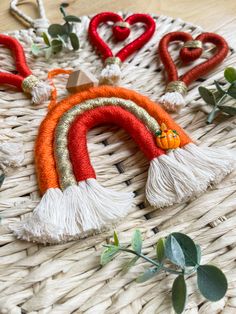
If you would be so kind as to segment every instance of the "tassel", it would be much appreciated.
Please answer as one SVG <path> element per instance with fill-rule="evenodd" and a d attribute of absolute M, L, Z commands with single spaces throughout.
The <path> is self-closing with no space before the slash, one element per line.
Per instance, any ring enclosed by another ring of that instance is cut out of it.
<path fill-rule="evenodd" d="M 28 241 L 34 241 L 42 243 L 59 243 L 79 238 L 83 238 L 87 236 L 109 228 L 112 223 L 126 216 L 132 204 L 133 197 L 133 193 L 123 193 L 104 188 L 94 179 L 88 179 L 77 184 L 79 185 L 70 186 L 63 192 L 59 189 L 48 189 L 31 217 L 18 225 L 11 228 L 18 238 L 24 239 Z"/>
<path fill-rule="evenodd" d="M 119 65 L 117 64 L 107 64 L 103 70 L 102 71 L 99 80 L 100 85 L 116 85 L 119 83 L 121 75 L 121 70 Z"/>
<path fill-rule="evenodd" d="M 151 205 L 159 208 L 172 205 L 178 203 L 188 200 L 201 192 L 202 188 L 198 181 L 194 176 L 191 170 L 186 167 L 180 163 L 173 156 L 163 155 L 158 158 L 154 158 L 150 163 L 147 182 L 146 187 L 146 195 L 147 199 Z"/>
<path fill-rule="evenodd" d="M 6 173 L 10 167 L 16 167 L 20 166 L 24 158 L 23 145 L 23 143 L 22 142 L 18 143 L 10 142 L 1 142 L 0 145 L 0 169 L 1 169 Z"/>
<path fill-rule="evenodd" d="M 166 110 L 172 112 L 179 112 L 184 106 L 185 108 L 186 103 L 182 94 L 176 91 L 174 92 L 168 92 L 163 95 L 160 99 L 159 101 Z"/>
<path fill-rule="evenodd" d="M 203 185 L 209 186 L 210 184 L 214 184 L 218 183 L 228 174 L 233 170 L 234 166 L 235 158 L 225 149 L 217 147 L 199 147 L 192 143 L 190 143 L 182 148 L 172 151 L 172 153 L 178 161 L 185 165 L 188 169 L 192 171 L 193 173 Z"/>
<path fill-rule="evenodd" d="M 35 104 L 39 104 L 43 102 L 48 100 L 50 97 L 52 88 L 51 87 L 49 84 L 49 83 L 38 80 L 38 78 L 33 75 L 30 75 L 24 79 L 22 83 L 22 88 L 25 93 L 27 93 L 31 94 L 32 98 L 32 102 Z"/>

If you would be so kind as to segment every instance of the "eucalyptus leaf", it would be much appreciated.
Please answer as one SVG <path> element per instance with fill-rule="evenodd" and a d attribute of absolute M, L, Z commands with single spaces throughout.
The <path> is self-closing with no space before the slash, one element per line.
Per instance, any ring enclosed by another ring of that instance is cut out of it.
<path fill-rule="evenodd" d="M 156 247 L 156 251 L 157 259 L 159 263 L 162 263 L 163 259 L 164 261 L 165 255 L 165 240 L 164 238 L 160 238 L 157 243 Z"/>
<path fill-rule="evenodd" d="M 206 103 L 211 105 L 214 106 L 216 102 L 215 99 L 214 95 L 211 91 L 204 87 L 200 86 L 198 89 L 200 95 Z"/>
<path fill-rule="evenodd" d="M 226 90 L 225 92 L 217 81 L 214 81 L 215 86 L 216 86 L 218 94 L 217 92 L 217 98 L 220 98 L 226 94 Z"/>
<path fill-rule="evenodd" d="M 32 44 L 31 47 L 31 51 L 34 56 L 38 56 L 40 52 L 40 48 L 35 44 Z"/>
<path fill-rule="evenodd" d="M 180 246 L 183 252 L 185 260 L 185 265 L 188 266 L 193 266 L 197 265 L 198 261 L 198 255 L 196 246 L 194 242 L 191 238 L 186 235 L 182 233 L 172 233 L 171 235 L 176 239 Z"/>
<path fill-rule="evenodd" d="M 202 295 L 207 299 L 211 301 L 217 301 L 224 297 L 227 291 L 228 287 L 227 280 L 225 276 L 222 271 L 215 266 L 211 265 L 201 265 L 197 270 L 197 279 L 198 287 Z"/>
<path fill-rule="evenodd" d="M 74 50 L 78 50 L 79 48 L 79 40 L 76 34 L 74 33 L 70 33 L 69 36 L 71 44 Z"/>
<path fill-rule="evenodd" d="M 67 22 L 66 23 L 62 25 L 63 30 L 63 34 L 67 34 L 68 37 L 71 32 L 72 32 L 73 28 L 73 25 Z"/>
<path fill-rule="evenodd" d="M 55 38 L 59 35 L 63 35 L 64 34 L 64 30 L 62 25 L 58 24 L 51 24 L 48 29 L 48 31 L 49 35 L 53 38 Z"/>
<path fill-rule="evenodd" d="M 229 96 L 230 96 L 235 99 L 236 99 L 236 83 L 233 83 L 229 88 L 227 92 Z"/>
<path fill-rule="evenodd" d="M 183 313 L 183 311 L 184 311 L 187 299 L 187 289 L 184 277 L 183 275 L 179 275 L 174 281 L 172 288 L 172 301 L 173 307 L 176 313 L 179 314 Z"/>
<path fill-rule="evenodd" d="M 232 67 L 229 67 L 225 69 L 224 74 L 225 79 L 230 83 L 234 83 L 232 82 L 236 81 L 236 69 Z"/>
<path fill-rule="evenodd" d="M 103 251 L 103 252 L 101 256 L 100 262 L 103 266 L 112 260 L 115 255 L 119 252 L 119 247 L 117 246 L 111 246 L 107 248 Z"/>
<path fill-rule="evenodd" d="M 220 110 L 228 114 L 233 116 L 236 115 L 236 107 L 227 106 L 223 105 L 219 106 L 218 106 Z"/>
<path fill-rule="evenodd" d="M 52 49 L 52 47 L 47 47 L 49 48 L 44 49 L 45 57 L 47 60 L 50 58 L 53 52 Z"/>
<path fill-rule="evenodd" d="M 0 189 L 5 179 L 5 175 L 6 174 L 2 173 L 0 175 Z"/>
<path fill-rule="evenodd" d="M 63 47 L 63 44 L 61 40 L 59 39 L 53 39 L 51 42 L 52 51 L 53 53 L 57 53 L 61 51 Z"/>
<path fill-rule="evenodd" d="M 140 230 L 136 229 L 133 234 L 132 238 L 131 245 L 133 249 L 136 253 L 140 254 L 142 249 L 142 236 Z"/>
<path fill-rule="evenodd" d="M 182 268 L 184 268 L 185 264 L 185 259 L 183 251 L 180 245 L 173 235 L 169 235 L 166 240 L 165 245 L 165 256 L 173 263 L 181 267 Z"/>
<path fill-rule="evenodd" d="M 66 15 L 64 18 L 65 21 L 68 22 L 81 22 L 81 19 L 76 16 L 72 15 Z"/>
<path fill-rule="evenodd" d="M 136 279 L 137 284 L 138 283 L 142 283 L 150 279 L 156 275 L 161 269 L 161 267 L 153 267 L 155 268 L 151 268 L 147 270 L 141 275 Z"/>
<path fill-rule="evenodd" d="M 116 231 L 114 231 L 113 236 L 114 241 L 114 245 L 119 246 L 119 241 L 118 236 Z"/>
<path fill-rule="evenodd" d="M 137 261 L 140 257 L 139 256 L 135 256 L 135 257 L 129 260 L 124 266 L 122 270 L 122 272 L 123 274 L 127 272 L 132 266 L 134 266 Z"/>
<path fill-rule="evenodd" d="M 50 47 L 51 46 L 49 37 L 48 37 L 47 33 L 43 32 L 42 35 L 42 37 L 46 45 Z"/>

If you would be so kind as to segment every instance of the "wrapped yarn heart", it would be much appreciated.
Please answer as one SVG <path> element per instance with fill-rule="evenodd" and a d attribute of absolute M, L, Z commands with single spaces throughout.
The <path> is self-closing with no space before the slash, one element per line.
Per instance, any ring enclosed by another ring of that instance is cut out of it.
<path fill-rule="evenodd" d="M 155 23 L 151 16 L 147 14 L 134 14 L 128 17 L 124 21 L 121 16 L 115 13 L 111 12 L 105 12 L 96 15 L 92 19 L 89 26 L 89 36 L 92 43 L 97 49 L 100 52 L 105 63 L 105 68 L 102 70 L 100 78 L 100 84 L 114 85 L 118 83 L 121 75 L 121 71 L 120 68 L 122 63 L 132 54 L 136 51 L 143 47 L 150 39 L 154 33 L 155 29 Z M 97 30 L 100 25 L 110 21 L 114 23 L 112 28 L 113 34 L 116 40 L 121 41 L 125 40 L 129 36 L 130 32 L 130 26 L 137 23 L 141 23 L 145 25 L 146 29 L 141 35 L 130 43 L 129 43 L 118 52 L 114 55 L 110 48 L 99 35 Z"/>
<path fill-rule="evenodd" d="M 220 35 L 212 33 L 202 33 L 194 40 L 190 34 L 185 32 L 172 32 L 165 35 L 161 40 L 158 47 L 159 55 L 167 73 L 167 78 L 168 84 L 166 88 L 166 93 L 161 97 L 160 101 L 167 110 L 172 111 L 178 111 L 185 105 L 184 96 L 187 92 L 187 88 L 191 83 L 209 72 L 224 60 L 228 53 L 229 48 L 227 42 Z M 217 51 L 211 58 L 195 66 L 180 77 L 179 76 L 176 66 L 168 50 L 169 44 L 175 41 L 180 41 L 184 43 L 183 47 L 180 49 L 179 56 L 183 63 L 188 63 L 199 59 L 203 51 L 203 44 L 208 43 L 215 45 Z"/>

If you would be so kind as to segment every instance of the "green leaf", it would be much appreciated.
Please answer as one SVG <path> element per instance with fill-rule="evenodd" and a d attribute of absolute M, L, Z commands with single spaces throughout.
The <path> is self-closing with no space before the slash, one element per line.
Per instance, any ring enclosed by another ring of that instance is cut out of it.
<path fill-rule="evenodd" d="M 215 99 L 214 95 L 211 91 L 204 87 L 201 86 L 198 88 L 199 92 L 200 95 L 206 103 L 214 106 L 215 104 Z"/>
<path fill-rule="evenodd" d="M 67 22 L 81 22 L 81 19 L 75 16 L 71 15 L 68 15 L 64 17 L 64 20 Z"/>
<path fill-rule="evenodd" d="M 208 124 L 212 123 L 212 122 L 218 113 L 219 113 L 220 109 L 218 107 L 214 107 L 213 109 L 208 116 L 207 121 Z"/>
<path fill-rule="evenodd" d="M 31 47 L 31 51 L 34 56 L 38 56 L 40 52 L 40 48 L 35 44 L 32 44 Z"/>
<path fill-rule="evenodd" d="M 45 54 L 45 57 L 47 60 L 51 57 L 52 53 L 52 47 L 50 47 L 44 50 Z"/>
<path fill-rule="evenodd" d="M 141 253 L 142 245 L 142 236 L 140 230 L 136 229 L 133 234 L 132 238 L 131 245 L 134 251 L 139 254 Z"/>
<path fill-rule="evenodd" d="M 0 189 L 5 179 L 5 175 L 6 174 L 2 173 L 0 175 Z"/>
<path fill-rule="evenodd" d="M 232 82 L 236 81 L 236 69 L 232 67 L 229 67 L 225 69 L 224 74 L 225 79 L 230 83 L 234 83 Z"/>
<path fill-rule="evenodd" d="M 62 25 L 58 24 L 51 24 L 48 29 L 48 32 L 52 38 L 56 38 L 58 35 L 62 35 L 64 34 L 64 30 Z"/>
<path fill-rule="evenodd" d="M 54 54 L 60 52 L 62 50 L 63 46 L 63 42 L 59 39 L 53 39 L 51 42 L 52 51 Z"/>
<path fill-rule="evenodd" d="M 179 244 L 173 235 L 169 235 L 166 240 L 165 245 L 165 256 L 173 263 L 181 267 L 182 268 L 184 268 L 185 264 L 185 259 L 184 254 Z"/>
<path fill-rule="evenodd" d="M 185 260 L 185 265 L 188 266 L 194 266 L 198 263 L 198 259 L 197 250 L 196 246 L 194 242 L 191 238 L 186 235 L 182 233 L 172 233 L 171 235 L 176 239 L 180 246 L 183 252 Z"/>
<path fill-rule="evenodd" d="M 196 244 L 197 252 L 197 263 L 200 264 L 201 260 L 201 247 L 200 246 Z"/>
<path fill-rule="evenodd" d="M 119 246 L 119 241 L 118 236 L 116 231 L 114 231 L 113 236 L 115 246 Z"/>
<path fill-rule="evenodd" d="M 65 3 L 60 5 L 60 10 L 63 16 L 63 19 L 66 15 L 66 13 L 64 9 L 64 8 L 68 6 L 65 6 Z"/>
<path fill-rule="evenodd" d="M 229 88 L 227 92 L 229 96 L 230 96 L 235 99 L 236 99 L 236 83 L 233 83 Z"/>
<path fill-rule="evenodd" d="M 43 32 L 42 37 L 46 45 L 50 47 L 51 46 L 50 41 L 48 37 L 47 33 Z"/>
<path fill-rule="evenodd" d="M 103 252 L 101 256 L 100 262 L 103 266 L 112 260 L 115 255 L 119 252 L 119 247 L 117 246 L 111 246 L 107 248 L 103 251 Z"/>
<path fill-rule="evenodd" d="M 73 25 L 67 22 L 68 23 L 66 23 L 62 25 L 63 29 L 63 34 L 67 34 L 68 35 L 72 32 L 73 26 Z"/>
<path fill-rule="evenodd" d="M 160 238 L 157 243 L 156 248 L 157 259 L 159 263 L 163 263 L 162 262 L 165 257 L 165 240 L 164 238 Z"/>
<path fill-rule="evenodd" d="M 202 295 L 207 299 L 211 301 L 217 301 L 224 297 L 228 288 L 227 280 L 225 276 L 221 270 L 216 267 L 212 265 L 201 265 L 197 270 L 197 279 L 198 287 Z"/>
<path fill-rule="evenodd" d="M 226 90 L 225 92 L 217 81 L 214 81 L 215 86 L 216 86 L 218 94 L 217 92 L 217 98 L 219 98 L 219 99 L 224 95 L 226 94 Z"/>
<path fill-rule="evenodd" d="M 74 33 L 70 33 L 69 36 L 71 44 L 74 50 L 78 50 L 79 48 L 79 40 L 76 34 Z"/>
<path fill-rule="evenodd" d="M 228 114 L 233 116 L 236 115 L 236 107 L 234 107 L 222 105 L 223 106 L 218 106 L 220 110 Z"/>
<path fill-rule="evenodd" d="M 133 266 L 134 266 L 137 261 L 140 257 L 139 256 L 135 256 L 135 257 L 129 260 L 124 266 L 122 270 L 123 275 L 124 274 L 127 273 L 128 270 Z"/>
<path fill-rule="evenodd" d="M 174 281 L 172 288 L 172 301 L 173 307 L 176 313 L 179 314 L 183 313 L 183 311 L 184 311 L 187 299 L 187 289 L 184 277 L 183 275 L 179 275 Z"/>
<path fill-rule="evenodd" d="M 136 279 L 137 284 L 138 283 L 142 283 L 150 279 L 156 275 L 161 269 L 161 267 L 153 267 L 155 268 L 151 268 L 147 270 L 141 275 Z"/>

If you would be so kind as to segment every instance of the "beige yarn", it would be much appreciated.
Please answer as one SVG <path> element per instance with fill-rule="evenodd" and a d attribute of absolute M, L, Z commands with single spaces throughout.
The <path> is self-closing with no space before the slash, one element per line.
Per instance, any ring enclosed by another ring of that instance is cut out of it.
<path fill-rule="evenodd" d="M 84 314 L 138 314 L 167 314 L 172 313 L 169 291 L 174 277 L 161 275 L 140 285 L 132 280 L 149 265 L 141 260 L 124 276 L 121 272 L 125 257 L 119 256 L 103 268 L 98 264 L 103 244 L 107 243 L 112 233 L 104 233 L 82 240 L 54 246 L 45 246 L 16 240 L 8 229 L 8 225 L 30 214 L 39 199 L 38 190 L 33 162 L 33 150 L 35 137 L 40 123 L 47 112 L 47 105 L 33 106 L 25 94 L 1 85 L 0 98 L 0 111 L 1 117 L 0 140 L 15 140 L 24 142 L 25 156 L 23 165 L 9 173 L 0 192 L 0 212 L 2 219 L 0 227 L 0 306 L 0 313 L 15 314 L 21 313 L 34 314 L 67 314 L 71 313 Z M 225 180 L 190 203 L 176 205 L 161 211 L 146 205 L 144 195 L 144 188 L 147 177 L 148 162 L 126 133 L 116 128 L 100 127 L 90 131 L 88 137 L 90 155 L 99 181 L 104 186 L 123 191 L 137 191 L 134 207 L 126 219 L 117 228 L 121 241 L 126 242 L 130 238 L 134 228 L 141 228 L 144 240 L 143 246 L 146 253 L 153 257 L 157 239 L 173 231 L 185 232 L 201 245 L 203 252 L 202 263 L 212 263 L 222 268 L 228 278 L 229 288 L 227 296 L 217 303 L 206 302 L 196 291 L 196 278 L 188 278 L 189 299 L 186 313 L 213 314 L 232 314 L 236 312 L 236 267 L 235 263 L 236 215 L 236 179 L 235 172 L 228 176 Z M 123 65 L 121 85 L 133 89 L 150 97 L 154 101 L 158 99 L 165 89 L 164 72 L 158 72 L 162 68 L 157 56 L 157 43 L 165 33 L 178 30 L 191 32 L 194 37 L 201 32 L 200 28 L 177 19 L 163 16 L 155 17 L 157 29 L 153 38 L 138 54 Z M 175 119 L 191 135 L 194 140 L 205 146 L 223 146 L 235 150 L 236 118 L 225 119 L 206 126 L 206 112 L 210 109 L 200 100 L 197 88 L 200 85 L 196 83 L 190 86 L 186 100 L 188 104 Z M 81 50 L 77 52 L 66 52 L 51 58 L 48 63 L 41 57 L 35 59 L 30 52 L 31 41 L 35 42 L 39 39 L 32 29 L 10 33 L 21 41 L 25 49 L 30 68 L 39 79 L 45 78 L 48 70 L 55 68 L 74 69 L 82 65 L 98 77 L 102 68 L 102 62 L 88 42 L 86 30 L 90 19 L 84 16 L 81 24 L 77 24 L 77 32 L 81 41 Z M 227 60 L 208 76 L 204 78 L 202 85 L 210 86 L 214 80 L 222 77 L 223 68 L 236 65 L 236 54 L 233 49 Z M 1 67 L 9 71 L 14 69 L 13 60 L 8 50 L 0 48 Z M 61 77 L 54 79 L 61 98 L 66 96 L 66 78 Z M 105 27 L 101 27 L 101 35 L 108 40 L 110 34 Z M 171 50 L 175 61 L 177 58 L 178 46 L 172 45 Z M 131 38 L 136 38 L 140 31 L 134 25 Z M 119 49 L 123 44 L 119 42 L 115 48 Z M 226 38 L 232 34 L 222 33 Z M 110 39 L 110 46 L 115 46 Z"/>

